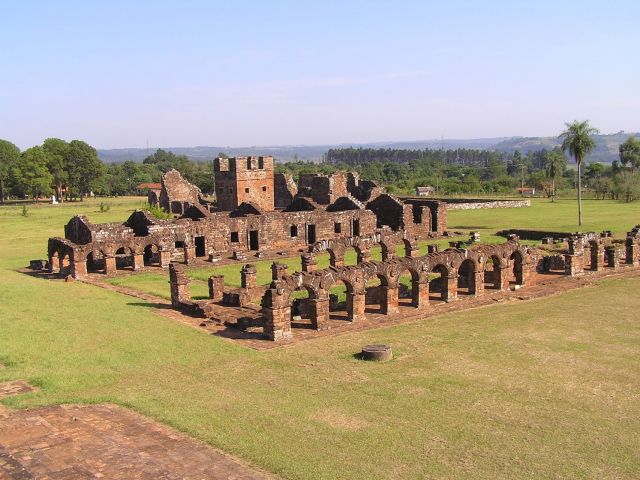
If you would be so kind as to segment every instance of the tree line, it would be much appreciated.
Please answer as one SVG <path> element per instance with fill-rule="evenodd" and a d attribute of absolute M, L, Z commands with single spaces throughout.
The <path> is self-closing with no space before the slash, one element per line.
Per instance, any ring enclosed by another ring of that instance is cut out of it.
<path fill-rule="evenodd" d="M 10 141 L 0 139 L 0 203 L 9 198 L 23 199 L 28 198 L 38 199 L 52 195 L 59 201 L 82 199 L 89 194 L 108 195 L 122 195 L 138 193 L 136 186 L 142 183 L 156 183 L 160 181 L 162 174 L 172 168 L 178 169 L 186 179 L 200 187 L 204 193 L 213 193 L 213 162 L 196 162 L 183 155 L 179 155 L 160 149 L 145 158 L 142 164 L 131 161 L 120 163 L 105 164 L 99 159 L 95 148 L 80 140 L 65 141 L 57 138 L 48 138 L 41 144 L 22 151 Z"/>

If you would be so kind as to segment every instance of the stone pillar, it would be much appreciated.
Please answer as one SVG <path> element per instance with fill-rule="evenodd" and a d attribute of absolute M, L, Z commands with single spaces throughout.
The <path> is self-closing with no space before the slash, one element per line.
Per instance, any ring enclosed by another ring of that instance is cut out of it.
<path fill-rule="evenodd" d="M 429 305 L 429 283 L 428 278 L 420 280 L 416 282 L 412 282 L 412 305 L 418 308 L 427 308 Z"/>
<path fill-rule="evenodd" d="M 625 264 L 632 265 L 636 267 L 640 265 L 639 250 L 638 244 L 632 239 L 627 239 L 625 250 L 626 250 Z"/>
<path fill-rule="evenodd" d="M 138 271 L 144 268 L 144 254 L 133 253 L 132 258 L 133 271 Z"/>
<path fill-rule="evenodd" d="M 371 259 L 371 254 L 369 248 L 363 248 L 357 251 L 357 264 L 361 264 L 361 263 L 370 261 Z"/>
<path fill-rule="evenodd" d="M 241 287 L 244 289 L 253 289 L 256 285 L 256 279 L 257 271 L 255 265 L 251 264 L 247 264 L 242 267 L 241 273 Z"/>
<path fill-rule="evenodd" d="M 618 250 L 615 245 L 610 245 L 605 248 L 605 253 L 608 267 L 615 269 L 619 267 L 619 259 Z"/>
<path fill-rule="evenodd" d="M 330 313 L 329 304 L 329 299 L 327 295 L 326 297 L 313 299 L 309 299 L 309 301 L 313 306 L 311 318 L 312 322 L 316 325 L 316 330 L 325 330 L 329 329 L 329 317 Z"/>
<path fill-rule="evenodd" d="M 285 275 L 287 275 L 288 267 L 286 264 L 275 262 L 273 262 L 271 266 L 272 276 L 272 281 L 275 281 L 282 280 Z"/>
<path fill-rule="evenodd" d="M 455 272 L 451 272 L 448 277 L 444 277 L 443 281 L 447 288 L 442 292 L 442 298 L 447 302 L 457 299 L 457 276 Z"/>
<path fill-rule="evenodd" d="M 604 266 L 604 260 L 603 262 L 604 254 L 604 247 L 601 243 L 595 244 L 591 243 L 591 250 L 590 254 L 591 258 L 591 270 L 598 271 L 603 270 Z"/>
<path fill-rule="evenodd" d="M 172 263 L 169 265 L 170 278 L 171 298 L 173 307 L 178 307 L 182 304 L 191 300 L 189 285 L 189 280 L 184 273 L 184 269 L 183 265 Z"/>
<path fill-rule="evenodd" d="M 78 261 L 74 261 L 72 264 L 71 275 L 75 278 L 81 278 L 87 275 L 86 261 L 82 260 Z"/>
<path fill-rule="evenodd" d="M 485 288 L 484 287 L 484 270 L 480 269 L 473 272 L 474 282 L 474 288 L 472 293 L 476 297 L 483 296 Z"/>
<path fill-rule="evenodd" d="M 394 314 L 398 312 L 398 285 L 390 286 L 382 286 L 382 284 L 379 288 L 380 296 L 379 294 L 381 310 L 384 315 L 390 315 Z"/>
<path fill-rule="evenodd" d="M 208 278 L 208 282 L 209 298 L 215 301 L 220 301 L 223 299 L 224 287 L 224 275 L 213 275 Z"/>
<path fill-rule="evenodd" d="M 568 254 L 564 254 L 565 262 L 565 275 L 572 277 L 582 275 L 584 272 L 584 255 Z"/>
<path fill-rule="evenodd" d="M 494 267 L 494 272 L 496 283 L 499 287 L 500 290 L 508 290 L 509 286 L 508 273 L 508 266 L 504 266 L 500 265 Z"/>
<path fill-rule="evenodd" d="M 190 265 L 191 265 L 195 262 L 196 258 L 195 247 L 194 245 L 189 245 L 184 247 L 184 258 L 185 264 Z"/>
<path fill-rule="evenodd" d="M 351 313 L 350 320 L 353 321 L 357 321 L 365 318 L 365 291 L 357 291 L 351 292 L 347 292 L 347 311 Z"/>
<path fill-rule="evenodd" d="M 303 272 L 313 272 L 317 270 L 317 260 L 314 254 L 306 253 L 301 255 L 301 264 Z"/>
<path fill-rule="evenodd" d="M 104 258 L 104 268 L 105 274 L 110 275 L 115 275 L 117 270 L 116 265 L 116 260 L 115 256 L 109 256 L 105 255 Z"/>
<path fill-rule="evenodd" d="M 160 256 L 160 266 L 163 268 L 168 268 L 171 262 L 171 252 L 168 250 L 162 250 L 159 252 Z"/>
<path fill-rule="evenodd" d="M 264 318 L 263 333 L 264 337 L 273 341 L 283 341 L 292 338 L 291 325 L 291 307 L 284 295 L 278 293 L 277 289 L 273 288 L 266 291 L 264 298 L 262 312 Z"/>

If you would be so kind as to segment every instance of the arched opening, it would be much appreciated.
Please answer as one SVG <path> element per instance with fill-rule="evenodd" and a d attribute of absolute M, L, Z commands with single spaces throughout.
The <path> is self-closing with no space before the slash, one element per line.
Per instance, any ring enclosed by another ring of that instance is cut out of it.
<path fill-rule="evenodd" d="M 406 269 L 398 276 L 398 305 L 408 307 L 419 307 L 419 276 L 417 272 Z"/>
<path fill-rule="evenodd" d="M 115 255 L 116 269 L 126 269 L 133 270 L 133 252 L 131 248 L 123 246 L 116 250 Z"/>
<path fill-rule="evenodd" d="M 298 328 L 317 329 L 317 321 L 316 302 L 317 296 L 313 289 L 303 286 L 302 286 L 295 289 L 291 295 L 291 324 L 292 328 Z"/>
<path fill-rule="evenodd" d="M 473 295 L 476 291 L 476 263 L 471 259 L 467 259 L 463 261 L 458 269 L 457 283 L 458 293 L 464 295 Z"/>
<path fill-rule="evenodd" d="M 145 246 L 143 253 L 143 262 L 145 266 L 160 266 L 160 251 L 159 247 L 153 244 Z"/>
<path fill-rule="evenodd" d="M 382 304 L 383 296 L 381 291 L 383 286 L 387 286 L 388 282 L 386 278 L 380 275 L 376 275 L 366 280 L 365 285 L 365 313 L 378 314 L 384 313 Z"/>
<path fill-rule="evenodd" d="M 437 264 L 432 269 L 429 275 L 429 299 L 435 301 L 443 301 L 448 299 L 448 278 L 449 270 L 444 264 Z"/>
<path fill-rule="evenodd" d="M 71 266 L 70 257 L 67 252 L 61 252 L 59 256 L 59 268 L 58 270 L 60 275 L 64 277 L 71 273 Z"/>
<path fill-rule="evenodd" d="M 105 256 L 102 251 L 91 251 L 87 256 L 86 264 L 86 268 L 88 273 L 106 273 L 105 268 L 106 267 Z"/>
<path fill-rule="evenodd" d="M 484 280 L 485 288 L 494 289 L 501 289 L 501 271 L 500 267 L 501 263 L 499 256 L 493 255 L 486 261 L 484 271 Z"/>
<path fill-rule="evenodd" d="M 513 283 L 517 285 L 524 285 L 524 259 L 522 254 L 519 250 L 515 250 L 510 257 L 510 266 L 512 267 L 510 273 L 510 283 Z"/>
<path fill-rule="evenodd" d="M 353 306 L 348 297 L 353 293 L 353 287 L 349 283 L 342 280 L 337 280 L 331 287 L 329 291 L 329 318 L 335 320 L 353 320 Z"/>

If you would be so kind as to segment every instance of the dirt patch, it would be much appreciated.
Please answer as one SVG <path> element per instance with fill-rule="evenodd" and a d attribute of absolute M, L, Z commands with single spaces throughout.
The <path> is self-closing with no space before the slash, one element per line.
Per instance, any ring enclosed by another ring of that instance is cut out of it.
<path fill-rule="evenodd" d="M 51 479 L 91 479 L 100 478 L 113 480 L 138 479 L 149 480 L 178 478 L 187 480 L 220 479 L 266 479 L 275 477 L 243 464 L 238 460 L 204 445 L 150 419 L 113 405 L 94 405 L 90 406 L 57 406 L 13 412 L 0 420 L 0 480 Z"/>
<path fill-rule="evenodd" d="M 323 409 L 316 412 L 310 416 L 311 419 L 318 421 L 336 429 L 350 431 L 358 431 L 370 426 L 370 423 L 363 419 L 348 415 L 338 409 Z"/>
<path fill-rule="evenodd" d="M 0 399 L 10 396 L 22 394 L 31 392 L 37 390 L 27 382 L 20 380 L 0 383 Z"/>

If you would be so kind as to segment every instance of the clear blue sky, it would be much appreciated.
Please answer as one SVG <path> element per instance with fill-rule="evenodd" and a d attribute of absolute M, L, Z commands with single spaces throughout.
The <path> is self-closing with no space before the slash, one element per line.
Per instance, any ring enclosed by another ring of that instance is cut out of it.
<path fill-rule="evenodd" d="M 41 142 L 45 137 L 80 138 L 99 148 L 157 146 L 315 144 L 441 138 L 471 138 L 519 135 L 557 135 L 567 120 L 588 119 L 604 133 L 640 130 L 640 1 L 423 1 L 211 2 L 179 1 L 45 1 L 5 0 L 0 3 L 0 136 L 24 148 Z"/>

